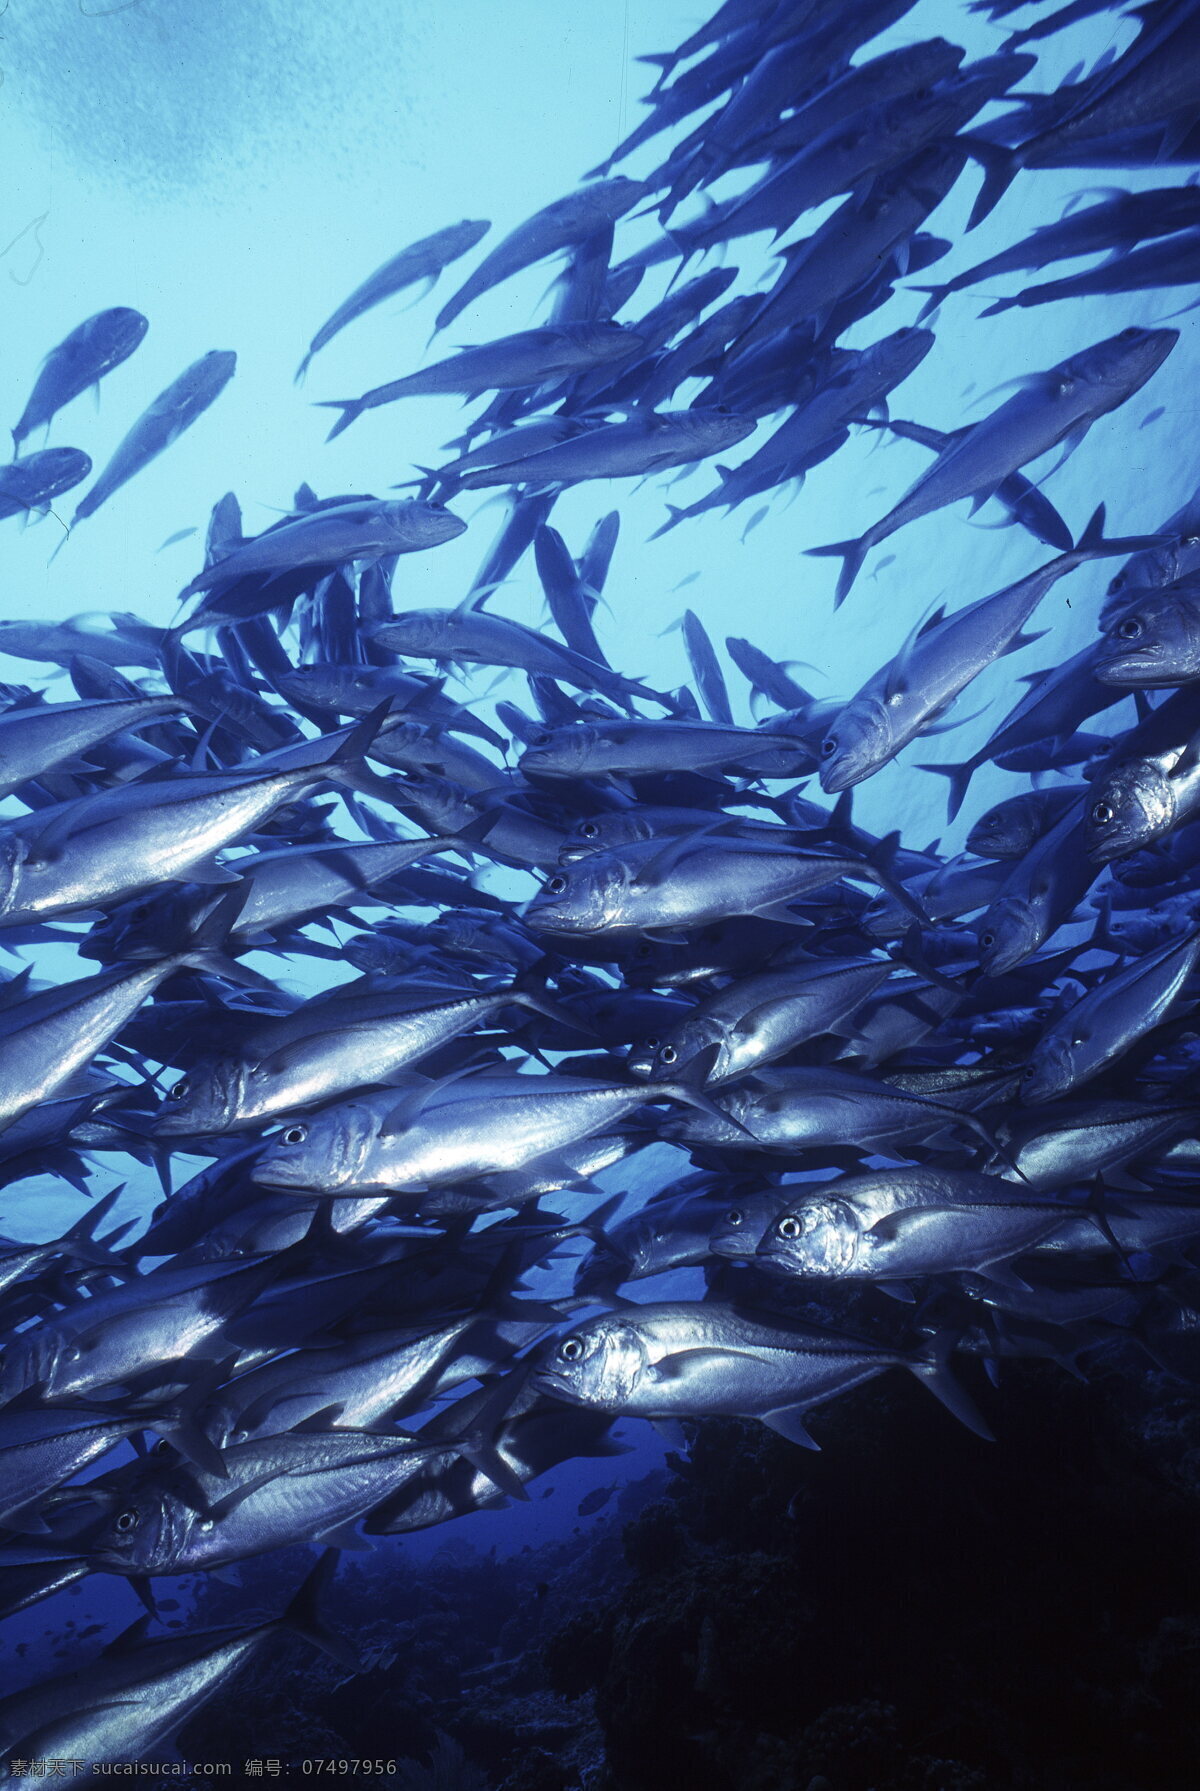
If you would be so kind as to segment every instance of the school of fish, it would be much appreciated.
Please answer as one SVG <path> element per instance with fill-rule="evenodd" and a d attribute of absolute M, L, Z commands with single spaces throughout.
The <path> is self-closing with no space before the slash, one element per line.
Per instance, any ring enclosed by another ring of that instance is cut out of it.
<path fill-rule="evenodd" d="M 12 971 L 0 989 L 0 1177 L 57 1177 L 91 1200 L 57 1241 L 0 1240 L 0 1612 L 9 1616 L 94 1573 L 125 1577 L 155 1616 L 155 1583 L 308 1542 L 322 1554 L 282 1616 L 240 1629 L 129 1634 L 92 1661 L 0 1699 L 0 1758 L 152 1759 L 246 1659 L 287 1630 L 349 1659 L 317 1614 L 342 1550 L 500 1505 L 567 1458 L 618 1454 L 614 1422 L 642 1416 L 681 1443 L 680 1420 L 736 1414 L 807 1446 L 816 1407 L 900 1367 L 984 1438 L 989 1427 L 966 1383 L 1029 1354 L 1081 1371 L 1114 1344 L 1181 1376 L 1200 1372 L 1200 1102 L 1200 494 L 1151 535 L 1120 530 L 1114 490 L 1076 535 L 1024 467 L 1101 429 L 1169 362 L 1179 331 L 1131 326 L 1022 379 L 982 417 L 946 433 L 890 415 L 889 398 L 937 347 L 936 321 L 980 284 L 1102 254 L 1087 270 L 1025 286 L 989 309 L 1199 283 L 1200 27 L 1196 0 L 1149 0 L 1129 47 L 1039 93 L 1037 44 L 1126 0 L 1054 2 L 978 62 L 941 37 L 878 51 L 913 0 L 730 0 L 656 67 L 642 120 L 581 187 L 506 232 L 466 219 L 395 253 L 313 334 L 297 377 L 369 309 L 481 252 L 436 316 L 435 337 L 492 288 L 543 261 L 559 269 L 545 321 L 329 402 L 335 436 L 372 408 L 442 392 L 481 399 L 451 457 L 402 497 L 300 490 L 283 519 L 248 537 L 233 493 L 213 506 L 204 556 L 166 630 L 136 617 L 0 621 L 0 650 L 43 681 L 0 685 L 0 946 L 71 948 L 85 971 L 55 985 Z M 887 428 L 933 455 L 909 491 L 855 539 L 806 547 L 838 561 L 837 605 L 881 544 L 918 517 L 992 499 L 1046 554 L 1020 581 L 912 619 L 907 642 L 845 701 L 816 700 L 766 642 L 714 641 L 697 613 L 682 618 L 679 687 L 658 691 L 611 662 L 601 601 L 621 530 L 617 509 L 570 544 L 550 521 L 560 492 L 721 459 L 718 484 L 662 524 L 781 493 L 861 431 Z M 947 781 L 952 819 L 986 763 L 1023 779 L 973 824 L 962 856 L 863 831 L 852 790 L 932 732 L 982 671 L 1029 643 L 1046 593 L 1094 559 L 1114 561 L 1097 640 L 1065 664 L 1043 665 L 969 758 L 920 768 Z M 26 441 L 139 349 L 148 319 L 123 306 L 92 315 L 46 355 L 0 474 L 0 515 L 27 517 L 89 478 L 86 453 Z M 975 186 L 972 225 L 1043 169 L 1155 170 L 1153 189 L 1111 189 L 940 285 L 930 217 L 959 181 Z M 219 401 L 237 360 L 213 350 L 153 399 L 75 505 L 72 532 Z M 508 493 L 507 522 L 457 609 L 395 608 L 392 572 L 464 532 L 455 497 L 488 486 Z M 692 266 L 745 235 L 791 233 L 773 286 L 730 295 L 737 269 Z M 90 1184 L 129 1160 L 158 1174 L 163 1198 L 142 1221 L 117 1224 Z M 619 1212 L 622 1164 L 665 1141 L 677 1167 L 640 1210 Z M 504 582 L 528 553 L 546 595 L 544 628 L 505 617 Z M 860 349 L 840 339 L 896 294 L 913 319 Z M 656 1299 L 655 1276 L 703 1269 L 704 1297 Z M 637 180 L 612 170 L 668 133 L 666 158 Z M 655 265 L 675 269 L 667 295 L 639 313 L 637 287 Z M 656 214 L 661 234 L 622 255 L 634 215 Z M 318 991 L 303 999 L 280 984 L 301 959 Z M 574 1252 L 574 1286 L 536 1272 Z M 1014 0 L 976 0 L 972 10 L 1003 24 Z M 75 695 L 52 701 L 49 673 L 64 670 Z M 179 1184 L 175 1152 L 208 1165 Z"/>

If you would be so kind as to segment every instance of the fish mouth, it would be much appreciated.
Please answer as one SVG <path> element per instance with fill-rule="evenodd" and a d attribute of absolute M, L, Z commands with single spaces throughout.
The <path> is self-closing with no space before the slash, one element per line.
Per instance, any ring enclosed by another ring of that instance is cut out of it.
<path fill-rule="evenodd" d="M 565 1376 L 561 1375 L 550 1366 L 545 1366 L 535 1371 L 530 1377 L 529 1384 L 531 1391 L 545 1393 L 571 1404 L 587 1404 L 573 1389 Z"/>
<path fill-rule="evenodd" d="M 844 761 L 839 763 L 828 763 L 820 768 L 819 779 L 822 790 L 826 793 L 840 793 L 862 779 L 850 762 Z"/>

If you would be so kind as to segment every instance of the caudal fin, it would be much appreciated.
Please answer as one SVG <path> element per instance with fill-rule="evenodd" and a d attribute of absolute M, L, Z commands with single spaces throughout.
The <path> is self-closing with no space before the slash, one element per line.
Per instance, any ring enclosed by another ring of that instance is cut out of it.
<path fill-rule="evenodd" d="M 849 592 L 863 565 L 869 546 L 862 538 L 819 546 L 805 551 L 812 557 L 839 557 L 844 561 L 835 592 L 835 608 L 839 607 Z"/>
<path fill-rule="evenodd" d="M 952 822 L 958 813 L 966 794 L 971 779 L 977 766 L 973 759 L 964 762 L 947 764 L 931 763 L 920 764 L 916 768 L 947 777 L 950 784 L 947 808 L 947 822 Z"/>
<path fill-rule="evenodd" d="M 915 285 L 906 289 L 929 294 L 917 318 L 916 323 L 919 327 L 926 318 L 935 312 L 954 289 L 952 281 L 943 284 L 929 285 Z"/>
<path fill-rule="evenodd" d="M 933 1341 L 910 1366 L 913 1373 L 956 1418 L 977 1436 L 987 1441 L 995 1441 L 994 1435 L 969 1395 L 959 1382 L 949 1366 L 949 1358 L 955 1346 L 954 1336 L 944 1336 Z"/>
<path fill-rule="evenodd" d="M 675 527 L 687 517 L 687 509 L 667 503 L 666 507 L 669 513 L 668 520 L 664 523 L 647 538 L 648 542 L 657 539 Z"/>
<path fill-rule="evenodd" d="M 995 300 L 980 313 L 980 317 L 984 318 L 1003 313 L 1012 308 L 1020 307 L 1022 303 L 1021 294 Z"/>
<path fill-rule="evenodd" d="M 350 1671 L 356 1671 L 360 1664 L 356 1653 L 344 1640 L 331 1634 L 320 1618 L 318 1606 L 334 1578 L 340 1552 L 333 1548 L 324 1550 L 315 1566 L 303 1581 L 279 1619 L 281 1624 L 336 1660 Z"/>
<path fill-rule="evenodd" d="M 361 398 L 349 400 L 318 401 L 318 408 L 335 408 L 343 413 L 332 427 L 326 439 L 330 441 L 339 435 L 354 422 L 366 407 Z"/>
<path fill-rule="evenodd" d="M 973 158 L 981 164 L 984 174 L 983 182 L 967 224 L 967 230 L 973 229 L 991 213 L 1023 165 L 1019 151 L 1012 151 L 975 137 L 961 137 L 957 139 L 966 146 Z"/>

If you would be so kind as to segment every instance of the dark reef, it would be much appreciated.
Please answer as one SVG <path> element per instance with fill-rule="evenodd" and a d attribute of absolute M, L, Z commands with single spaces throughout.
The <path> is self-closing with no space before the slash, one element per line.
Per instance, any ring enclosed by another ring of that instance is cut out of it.
<path fill-rule="evenodd" d="M 399 1784 L 455 1791 L 817 1791 L 1192 1791 L 1200 1779 L 1200 1420 L 1190 1387 L 1138 1361 L 1095 1367 L 1085 1383 L 1052 1364 L 1007 1364 L 999 1388 L 975 1387 L 999 1441 L 978 1441 L 898 1374 L 868 1386 L 817 1415 L 821 1454 L 806 1453 L 756 1424 L 716 1419 L 688 1427 L 692 1446 L 564 1541 L 502 1559 L 477 1553 L 465 1524 L 422 1570 L 406 1564 L 402 1546 L 343 1561 L 329 1615 L 362 1649 L 363 1670 L 351 1679 L 330 1661 L 285 1672 L 278 1657 L 219 1697 L 180 1748 L 203 1759 L 219 1736 L 224 1755 L 393 1757 Z M 244 1568 L 245 1587 L 267 1606 L 295 1574 L 299 1553 Z M 245 1609 L 245 1593 L 207 1583 L 198 1592 L 204 1622 Z"/>

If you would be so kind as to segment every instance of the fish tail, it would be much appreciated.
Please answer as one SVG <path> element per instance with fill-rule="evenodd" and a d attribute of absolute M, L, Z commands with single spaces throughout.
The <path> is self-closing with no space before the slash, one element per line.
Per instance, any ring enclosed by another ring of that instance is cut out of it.
<path fill-rule="evenodd" d="M 673 1099 L 690 1106 L 722 1124 L 732 1125 L 748 1139 L 754 1139 L 754 1135 L 731 1114 L 702 1092 L 720 1049 L 719 1045 L 713 1045 L 692 1059 L 687 1068 L 686 1079 L 678 1076 L 669 1083 L 651 1083 L 647 1085 L 647 1099 Z"/>
<path fill-rule="evenodd" d="M 362 413 L 366 407 L 364 401 L 360 398 L 348 400 L 318 401 L 318 408 L 335 408 L 343 413 L 330 430 L 326 440 L 330 441 L 339 435 L 353 423 Z"/>
<path fill-rule="evenodd" d="M 982 185 L 967 223 L 967 231 L 973 229 L 990 214 L 1024 164 L 1020 151 L 1011 151 L 978 138 L 965 136 L 958 138 L 982 167 L 984 175 Z"/>
<path fill-rule="evenodd" d="M 259 973 L 238 964 L 228 956 L 225 947 L 250 892 L 250 881 L 240 878 L 215 904 L 196 926 L 190 938 L 170 956 L 180 968 L 191 968 L 219 975 L 238 984 L 258 988 L 271 985 Z"/>
<path fill-rule="evenodd" d="M 835 593 L 835 609 L 839 607 L 849 593 L 864 563 L 870 544 L 865 537 L 825 545 L 805 550 L 812 557 L 840 557 L 843 562 Z"/>
<path fill-rule="evenodd" d="M 319 1602 L 333 1581 L 339 1556 L 339 1550 L 331 1548 L 323 1551 L 316 1565 L 305 1578 L 279 1619 L 281 1624 L 339 1662 L 351 1671 L 356 1671 L 360 1664 L 356 1654 L 349 1644 L 329 1632 L 319 1615 Z"/>
<path fill-rule="evenodd" d="M 156 1430 L 193 1466 L 204 1473 L 226 1481 L 230 1477 L 221 1451 L 205 1433 L 190 1411 L 173 1408 L 157 1416 L 147 1416 L 147 1425 Z"/>
<path fill-rule="evenodd" d="M 68 1253 L 77 1260 L 128 1270 L 128 1266 L 112 1254 L 112 1245 L 129 1231 L 129 1225 L 120 1225 L 102 1241 L 97 1235 L 98 1228 L 112 1210 L 127 1184 L 121 1183 L 92 1206 L 63 1237 L 62 1244 L 68 1248 Z"/>
<path fill-rule="evenodd" d="M 930 285 L 915 285 L 907 289 L 929 294 L 916 320 L 917 327 L 935 312 L 954 289 L 952 281 L 940 284 Z"/>
<path fill-rule="evenodd" d="M 930 763 L 920 764 L 916 768 L 946 777 L 950 783 L 947 807 L 947 822 L 952 822 L 960 809 L 976 767 L 974 759 L 959 763 Z"/>
<path fill-rule="evenodd" d="M 949 1359 L 957 1343 L 957 1336 L 944 1334 L 932 1341 L 920 1355 L 908 1363 L 911 1371 L 958 1420 L 983 1440 L 995 1441 L 994 1435 L 974 1403 L 949 1366 Z"/>
<path fill-rule="evenodd" d="M 920 903 L 897 876 L 895 870 L 895 857 L 900 845 L 900 835 L 898 831 L 885 836 L 866 853 L 866 862 L 881 888 L 913 916 L 918 925 L 929 924 L 929 917 Z"/>
<path fill-rule="evenodd" d="M 1011 308 L 1022 306 L 1022 296 L 1018 294 L 996 300 L 988 306 L 980 313 L 980 317 L 984 318 L 1005 312 Z"/>
<path fill-rule="evenodd" d="M 524 1381 L 524 1375 L 519 1370 L 516 1375 L 504 1375 L 481 1406 L 469 1431 L 455 1439 L 453 1444 L 468 1461 L 494 1484 L 498 1490 L 517 1500 L 528 1502 L 529 1496 L 523 1481 L 499 1450 L 495 1434 L 511 1409 L 515 1397 L 514 1382 L 519 1387 Z"/>
<path fill-rule="evenodd" d="M 550 998 L 546 992 L 542 975 L 535 969 L 518 979 L 509 993 L 512 1004 L 541 1015 L 555 1023 L 588 1037 L 597 1037 L 596 1029 L 580 1016 L 574 1015 Z M 495 817 L 489 817 L 489 826 Z"/>
<path fill-rule="evenodd" d="M 657 539 L 678 525 L 687 515 L 687 509 L 667 503 L 666 507 L 669 514 L 668 520 L 663 524 L 647 539 L 651 541 Z"/>

